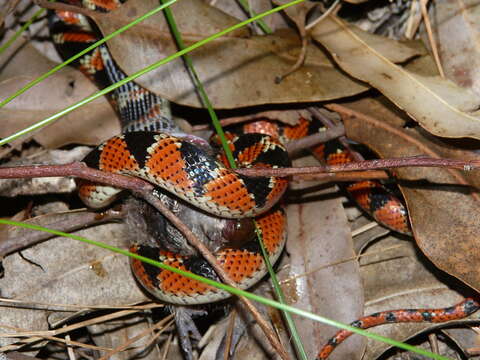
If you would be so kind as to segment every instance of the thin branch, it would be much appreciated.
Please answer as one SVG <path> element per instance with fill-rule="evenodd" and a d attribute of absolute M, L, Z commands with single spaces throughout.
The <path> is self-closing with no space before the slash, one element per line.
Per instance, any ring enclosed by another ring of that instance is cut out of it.
<path fill-rule="evenodd" d="M 306 167 L 282 168 L 246 168 L 236 169 L 235 172 L 247 176 L 257 177 L 262 176 L 272 176 L 285 177 L 295 175 L 333 173 L 387 169 L 409 167 L 436 167 L 449 168 L 466 171 L 472 171 L 480 168 L 480 160 L 467 160 L 436 158 L 424 156 L 414 156 L 398 158 L 366 160 L 338 165 L 330 165 Z M 0 168 L 0 179 L 68 176 L 72 176 L 129 190 L 142 196 L 147 196 L 146 201 L 153 201 L 152 194 L 154 186 L 146 181 L 139 178 L 123 175 L 109 173 L 87 167 L 84 163 L 76 162 L 70 164 L 60 165 L 38 165 Z"/>
<path fill-rule="evenodd" d="M 313 117 L 314 116 L 321 122 L 329 129 L 334 128 L 337 124 L 320 111 L 317 107 L 311 107 L 307 109 L 312 113 Z M 364 159 L 362 155 L 352 149 L 345 135 L 338 137 L 338 142 L 345 148 L 356 161 L 363 161 Z M 323 159 L 319 159 L 319 161 L 323 161 Z M 316 157 L 315 153 L 314 154 Z"/>
<path fill-rule="evenodd" d="M 443 69 L 438 51 L 438 47 L 434 37 L 432 28 L 428 14 L 427 4 L 429 0 L 420 0 L 421 9 L 424 22 L 425 22 L 425 27 L 427 31 L 428 38 L 431 46 L 437 68 L 441 77 L 445 79 L 445 74 Z"/>
<path fill-rule="evenodd" d="M 321 181 L 325 183 L 336 182 L 352 182 L 368 180 L 386 180 L 391 178 L 385 171 L 381 170 L 372 170 L 368 171 L 333 173 L 305 174 L 295 175 L 292 179 L 292 181 L 310 181 L 312 180 Z"/>
<path fill-rule="evenodd" d="M 306 54 L 307 53 L 308 39 L 307 33 L 304 22 L 301 26 L 297 24 L 297 28 L 299 32 L 301 39 L 301 49 L 297 59 L 294 65 L 283 74 L 275 77 L 275 84 L 279 84 L 288 76 L 296 71 L 302 67 L 305 62 Z"/>
<path fill-rule="evenodd" d="M 421 153 L 434 158 L 440 159 L 439 154 L 433 150 L 418 138 L 409 134 L 403 130 L 386 122 L 339 104 L 333 103 L 324 105 L 328 110 L 337 112 L 343 117 L 351 117 L 360 120 L 365 123 L 378 128 L 398 137 L 417 149 Z M 446 169 L 459 185 L 471 186 L 470 182 L 460 173 L 453 169 Z M 476 193 L 471 193 L 471 195 L 476 201 L 480 201 L 480 196 Z"/>
<path fill-rule="evenodd" d="M 234 170 L 238 173 L 247 176 L 274 176 L 283 177 L 295 175 L 344 172 L 346 171 L 375 170 L 408 167 L 434 167 L 451 168 L 459 170 L 470 171 L 480 168 L 480 160 L 469 160 L 469 161 L 453 159 L 440 159 L 421 156 L 416 157 L 394 158 L 387 159 L 365 160 L 366 161 L 348 163 L 339 165 L 331 165 L 308 167 L 284 168 L 243 168 Z"/>

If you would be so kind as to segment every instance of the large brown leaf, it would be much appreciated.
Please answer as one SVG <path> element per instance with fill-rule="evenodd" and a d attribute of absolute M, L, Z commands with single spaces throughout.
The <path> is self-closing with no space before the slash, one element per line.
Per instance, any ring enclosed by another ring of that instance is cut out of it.
<path fill-rule="evenodd" d="M 401 188 L 406 200 L 417 244 L 425 254 L 437 267 L 459 279 L 477 290 L 480 290 L 480 273 L 475 269 L 480 260 L 480 204 L 478 196 L 478 189 L 474 187 L 478 182 L 478 174 L 471 174 L 468 179 L 461 172 L 449 169 L 412 167 L 394 170 L 401 180 L 408 181 Z M 419 155 L 427 155 L 438 158 L 443 157 L 459 158 L 474 157 L 473 153 L 455 149 L 439 142 L 418 129 L 403 128 L 400 119 L 386 109 L 379 103 L 372 100 L 365 100 L 358 103 L 352 103 L 347 106 L 359 112 L 344 118 L 347 135 L 354 140 L 366 144 L 382 157 L 401 157 Z"/>
<path fill-rule="evenodd" d="M 437 77 L 430 77 L 418 75 L 394 64 L 384 54 L 376 45 L 371 34 L 366 33 L 355 27 L 349 25 L 338 18 L 330 16 L 316 26 L 312 33 L 313 38 L 318 41 L 328 49 L 337 63 L 348 73 L 358 79 L 366 82 L 379 90 L 399 107 L 404 110 L 430 132 L 436 135 L 446 137 L 467 137 L 480 138 L 480 114 L 478 110 L 479 102 L 477 95 L 470 90 L 458 87 L 451 81 Z"/>
<path fill-rule="evenodd" d="M 287 72 L 296 61 L 301 47 L 301 41 L 293 30 L 266 36 L 250 36 L 244 31 L 233 33 L 209 43 L 190 54 L 198 74 L 215 108 L 233 108 L 270 103 L 303 102 L 320 101 L 354 95 L 367 89 L 365 85 L 355 81 L 336 68 L 321 49 L 311 44 L 308 47 L 305 65 L 279 84 L 275 84 L 275 78 Z M 113 56 L 124 71 L 130 74 L 159 60 L 177 51 L 163 16 L 159 15 L 152 17 L 112 40 L 108 44 Z M 184 41 L 187 46 L 207 36 L 236 22 L 236 20 L 218 10 L 193 0 L 183 0 L 172 6 Z M 181 59 L 177 59 L 139 78 L 138 82 L 160 95 L 178 103 L 191 106 L 201 106 L 189 76 Z M 98 15 L 95 20 L 105 34 L 109 33 L 158 5 L 156 0 L 138 1 L 132 0 L 113 13 L 106 15 Z M 411 50 L 400 52 L 397 48 L 393 61 L 402 61 L 417 53 Z M 193 14 L 201 14 L 201 20 L 192 21 Z M 131 49 L 135 49 L 135 56 L 132 56 Z"/>

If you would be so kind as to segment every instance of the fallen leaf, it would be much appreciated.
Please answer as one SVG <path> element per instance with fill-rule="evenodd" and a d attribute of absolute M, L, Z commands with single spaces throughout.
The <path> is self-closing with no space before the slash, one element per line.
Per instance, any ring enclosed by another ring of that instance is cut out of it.
<path fill-rule="evenodd" d="M 478 96 L 471 91 L 456 86 L 453 82 L 436 77 L 427 77 L 418 75 L 408 71 L 388 60 L 384 53 L 376 47 L 376 43 L 372 41 L 375 37 L 352 26 L 335 17 L 329 16 L 312 30 L 312 37 L 326 47 L 331 53 L 336 62 L 347 72 L 354 77 L 368 83 L 380 91 L 400 108 L 404 110 L 430 132 L 438 136 L 451 137 L 467 137 L 480 138 L 480 119 L 478 110 L 479 104 Z"/>
<path fill-rule="evenodd" d="M 480 96 L 480 48 L 477 40 L 479 36 L 480 29 L 478 25 L 480 18 L 480 9 L 477 2 L 470 0 L 460 0 L 452 2 L 432 2 L 429 14 L 435 36 L 435 41 L 437 45 L 442 64 L 446 77 L 452 80 L 457 84 L 462 87 L 470 89 Z M 421 34 L 425 43 L 429 44 L 424 27 Z M 452 34 L 454 34 L 454 41 L 452 41 Z"/>

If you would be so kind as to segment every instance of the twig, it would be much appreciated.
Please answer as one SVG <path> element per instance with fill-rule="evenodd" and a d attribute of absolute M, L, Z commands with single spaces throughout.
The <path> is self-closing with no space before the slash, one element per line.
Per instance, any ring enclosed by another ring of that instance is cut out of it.
<path fill-rule="evenodd" d="M 420 0 L 420 2 L 424 23 L 425 21 L 425 26 L 434 57 L 439 73 L 442 78 L 445 78 L 444 70 L 443 69 L 438 52 L 438 48 L 434 37 L 431 25 L 428 14 L 427 6 L 428 0 Z"/>
<path fill-rule="evenodd" d="M 25 345 L 33 343 L 43 339 L 44 338 L 48 338 L 52 336 L 57 336 L 61 334 L 67 333 L 77 329 L 111 320 L 113 319 L 131 315 L 139 312 L 139 310 L 123 310 L 110 314 L 101 316 L 91 319 L 70 325 L 59 329 L 54 330 L 40 331 L 25 331 L 17 332 L 10 337 L 19 337 L 28 336 L 28 338 L 22 341 L 21 340 L 21 344 L 11 344 L 0 347 L 0 352 L 16 350 Z M 9 328 L 8 326 L 2 325 L 1 328 Z M 3 337 L 7 337 L 6 334 L 2 334 Z"/>
<path fill-rule="evenodd" d="M 107 352 L 108 353 L 104 355 L 98 360 L 106 360 L 112 357 L 122 351 L 128 348 L 129 346 L 147 335 L 151 334 L 154 330 L 161 329 L 159 332 L 161 333 L 171 324 L 167 324 L 168 322 L 173 323 L 172 321 L 173 315 L 169 315 L 158 322 L 154 325 L 144 330 L 135 336 L 131 338 L 126 340 L 126 341 L 115 348 Z"/>
<path fill-rule="evenodd" d="M 297 24 L 297 28 L 299 32 L 301 39 L 301 49 L 295 64 L 290 67 L 284 74 L 276 76 L 275 79 L 275 84 L 280 84 L 285 78 L 299 69 L 304 64 L 306 56 L 308 43 L 308 37 L 307 32 L 304 25 L 305 25 L 304 20 L 301 25 Z"/>
<path fill-rule="evenodd" d="M 435 167 L 450 168 L 467 171 L 474 170 L 480 168 L 480 160 L 472 160 L 468 161 L 453 159 L 439 159 L 421 156 L 416 157 L 394 158 L 387 159 L 365 160 L 365 161 L 349 163 L 338 165 L 330 165 L 310 167 L 282 168 L 243 168 L 234 170 L 238 173 L 247 176 L 276 176 L 283 177 L 304 174 L 333 173 L 350 171 L 386 169 L 408 167 Z"/>
<path fill-rule="evenodd" d="M 374 180 L 385 180 L 391 178 L 385 171 L 381 170 L 374 170 L 370 171 L 366 171 L 338 173 L 331 173 L 309 174 L 300 174 L 293 177 L 292 181 L 308 181 L 312 180 L 321 181 L 325 183 L 332 182 L 351 182 L 376 179 Z"/>
<path fill-rule="evenodd" d="M 440 167 L 468 171 L 480 169 L 480 160 L 466 160 L 435 158 L 424 156 L 414 156 L 398 158 L 366 160 L 338 165 L 330 165 L 306 167 L 284 168 L 244 168 L 236 169 L 235 172 L 247 176 L 257 177 L 262 176 L 272 176 L 285 177 L 295 175 L 350 172 L 410 167 Z M 147 202 L 160 200 L 153 195 L 153 185 L 141 179 L 124 175 L 108 173 L 89 168 L 82 163 L 76 162 L 70 164 L 60 165 L 40 165 L 0 168 L 0 179 L 67 176 L 73 176 L 129 190 L 144 197 Z M 163 211 L 163 207 L 158 211 Z"/>
<path fill-rule="evenodd" d="M 310 23 L 306 26 L 306 30 L 309 30 L 320 22 L 322 21 L 328 16 L 339 9 L 342 5 L 340 1 L 341 0 L 336 0 L 321 16 Z"/>
<path fill-rule="evenodd" d="M 307 109 L 312 113 L 313 117 L 314 116 L 321 122 L 329 129 L 333 128 L 338 125 L 331 120 L 331 119 L 326 116 L 316 107 L 311 107 Z M 345 148 L 356 161 L 363 161 L 364 159 L 362 155 L 352 149 L 345 135 L 338 137 L 338 142 Z M 319 161 L 323 162 L 323 159 L 318 159 Z M 317 155 L 314 153 L 315 157 Z"/>

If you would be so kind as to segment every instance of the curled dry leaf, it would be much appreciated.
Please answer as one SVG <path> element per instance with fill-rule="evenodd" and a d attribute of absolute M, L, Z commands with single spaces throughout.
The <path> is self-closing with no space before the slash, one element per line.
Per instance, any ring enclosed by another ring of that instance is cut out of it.
<path fill-rule="evenodd" d="M 432 268 L 429 263 L 418 251 L 414 243 L 390 237 L 370 245 L 360 259 L 360 266 L 365 292 L 366 304 L 365 315 L 380 311 L 408 308 L 440 308 L 453 305 L 461 301 L 464 295 L 458 293 L 448 288 L 446 284 L 441 281 L 442 275 L 440 271 L 432 272 Z M 445 324 L 415 323 L 406 323 L 402 324 L 392 324 L 376 327 L 371 331 L 398 341 L 405 341 L 420 333 L 429 331 Z M 366 359 L 376 359 L 391 346 L 387 344 L 369 339 L 364 357 Z M 477 311 L 467 319 L 455 323 L 464 323 L 478 320 L 480 315 Z M 472 329 L 463 329 L 469 331 L 473 333 Z"/>
<path fill-rule="evenodd" d="M 477 109 L 480 103 L 476 94 L 469 90 L 458 87 L 453 82 L 437 77 L 427 77 L 418 75 L 408 71 L 388 60 L 383 51 L 377 47 L 373 40 L 378 38 L 349 25 L 337 18 L 330 16 L 316 26 L 312 32 L 312 37 L 326 47 L 340 66 L 352 76 L 368 83 L 379 90 L 399 107 L 404 110 L 430 132 L 443 137 L 467 137 L 480 138 L 480 114 Z"/>
<path fill-rule="evenodd" d="M 366 90 L 366 86 L 357 82 L 339 71 L 322 50 L 312 44 L 308 46 L 305 65 L 278 85 L 274 83 L 276 77 L 287 72 L 296 61 L 301 48 L 301 42 L 295 31 L 285 31 L 267 36 L 249 36 L 248 32 L 238 31 L 204 45 L 190 54 L 200 79 L 215 108 L 233 108 L 272 103 L 310 102 L 339 98 L 354 95 Z M 117 62 L 126 73 L 131 74 L 177 51 L 163 16 L 160 14 L 150 18 L 126 32 L 108 42 L 108 46 Z M 182 0 L 172 6 L 183 40 L 187 46 L 238 21 L 218 10 L 193 0 Z M 181 59 L 177 59 L 139 78 L 138 82 L 161 96 L 180 104 L 199 107 L 200 103 L 190 77 Z M 94 18 L 104 34 L 108 34 L 158 5 L 156 0 L 136 1 L 132 0 L 111 14 L 101 14 Z M 204 15 L 201 20 L 192 22 L 192 13 Z M 135 57 L 128 52 L 135 48 Z"/>
<path fill-rule="evenodd" d="M 2 123 L 0 130 L 0 137 L 6 137 L 33 124 L 38 121 L 42 120 L 96 92 L 98 88 L 76 69 L 68 67 L 61 70 L 35 86 L 0 109 L 0 116 Z M 58 121 L 35 133 L 32 137 L 44 147 L 53 148 L 72 143 L 97 144 L 120 131 L 116 115 L 112 108 L 105 98 L 100 98 L 68 114 Z M 11 56 L 1 60 L 4 68 L 0 77 L 0 99 L 5 99 L 27 84 L 57 65 L 43 56 L 34 48 L 29 45 L 25 45 Z M 5 77 L 13 74 L 23 74 L 19 76 Z"/>
<path fill-rule="evenodd" d="M 480 258 L 479 240 L 480 236 L 480 204 L 478 194 L 478 172 L 467 179 L 460 171 L 440 168 L 417 168 L 398 168 L 394 171 L 402 182 L 400 188 L 406 200 L 415 238 L 419 247 L 430 260 L 439 268 L 474 288 L 480 291 L 480 274 L 475 270 Z M 349 108 L 357 110 L 349 113 L 344 119 L 347 135 L 351 139 L 367 145 L 382 157 L 404 157 L 420 155 L 426 155 L 437 158 L 464 158 L 466 151 L 457 150 L 433 140 L 421 130 L 399 127 L 399 119 L 376 102 L 371 100 L 365 100 L 359 103 L 347 104 Z M 339 106 L 331 106 L 346 114 Z M 470 157 L 475 156 L 470 152 Z"/>
<path fill-rule="evenodd" d="M 460 86 L 471 89 L 478 95 L 480 94 L 480 47 L 478 41 L 479 34 L 480 8 L 475 0 L 460 0 L 453 2 L 446 2 L 440 1 L 431 3 L 431 10 L 429 14 L 434 29 L 435 37 L 441 60 L 446 77 L 452 80 Z M 425 44 L 430 44 L 426 38 L 425 29 L 423 29 L 423 36 Z M 454 39 L 451 38 L 454 33 Z"/>
<path fill-rule="evenodd" d="M 287 250 L 290 255 L 290 276 L 295 278 L 287 283 L 284 288 L 289 304 L 313 312 L 331 319 L 349 323 L 363 314 L 363 288 L 360 280 L 358 263 L 354 260 L 355 256 L 351 235 L 351 231 L 341 201 L 338 197 L 331 199 L 331 192 L 312 192 L 298 199 L 292 198 L 287 210 L 288 226 L 288 235 Z M 301 318 L 295 318 L 297 327 L 309 359 L 313 357 L 319 352 L 319 347 L 338 330 L 327 325 Z M 360 359 L 364 349 L 365 339 L 358 337 L 348 345 L 338 349 L 331 355 L 331 359 Z M 300 185 L 304 188 L 309 183 L 305 182 Z"/>

